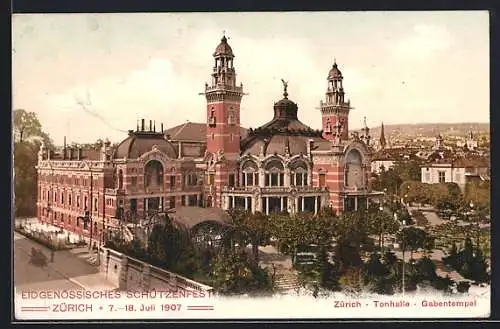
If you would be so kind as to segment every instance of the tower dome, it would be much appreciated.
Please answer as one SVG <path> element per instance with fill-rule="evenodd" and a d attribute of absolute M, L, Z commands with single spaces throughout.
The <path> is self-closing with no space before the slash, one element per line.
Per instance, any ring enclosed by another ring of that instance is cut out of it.
<path fill-rule="evenodd" d="M 338 67 L 336 62 L 335 61 L 332 67 L 329 72 L 327 80 L 331 80 L 342 79 L 342 74 Z"/>
<path fill-rule="evenodd" d="M 230 57 L 234 58 L 235 57 L 233 53 L 232 49 L 228 43 L 227 44 L 227 39 L 224 35 L 221 40 L 220 44 L 217 46 L 213 55 L 215 57 L 223 56 L 226 57 Z"/>

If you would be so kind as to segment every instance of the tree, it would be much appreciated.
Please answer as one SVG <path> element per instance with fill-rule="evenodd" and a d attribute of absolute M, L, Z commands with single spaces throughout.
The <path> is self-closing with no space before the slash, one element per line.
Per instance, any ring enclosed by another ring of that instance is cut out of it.
<path fill-rule="evenodd" d="M 362 292 L 365 287 L 362 276 L 362 272 L 360 268 L 349 268 L 345 273 L 341 275 L 339 279 L 339 283 L 343 291 L 347 293 L 356 295 Z"/>
<path fill-rule="evenodd" d="M 418 228 L 412 227 L 407 227 L 397 233 L 397 238 L 401 246 L 402 251 L 404 256 L 405 251 L 409 250 L 411 253 L 411 259 L 413 259 L 413 252 L 414 252 L 421 248 L 424 248 L 425 244 L 428 239 L 427 233 L 423 230 Z"/>
<path fill-rule="evenodd" d="M 41 137 L 43 133 L 42 131 L 42 127 L 36 115 L 36 113 L 32 112 L 28 112 L 22 109 L 18 109 L 13 111 L 13 115 L 14 141 L 22 143 L 34 137 Z"/>
<path fill-rule="evenodd" d="M 370 233 L 378 235 L 379 239 L 379 246 L 381 250 L 383 249 L 384 235 L 387 234 L 395 234 L 400 227 L 400 223 L 394 219 L 394 217 L 382 210 L 382 211 L 375 207 L 371 207 L 369 210 L 369 214 L 368 218 L 370 227 Z"/>
<path fill-rule="evenodd" d="M 248 257 L 245 251 L 240 249 L 227 255 L 220 255 L 213 261 L 211 275 L 212 283 L 219 293 L 225 295 L 234 295 L 247 293 L 256 295 L 263 294 L 268 294 L 272 292 L 273 286 L 269 273 L 265 270 L 259 267 L 257 263 Z"/>
<path fill-rule="evenodd" d="M 13 114 L 14 152 L 14 196 L 15 200 L 14 205 L 14 216 L 34 216 L 36 211 L 37 187 L 37 172 L 35 167 L 38 160 L 37 156 L 42 140 L 48 148 L 52 148 L 52 143 L 47 134 L 42 131 L 40 122 L 38 120 L 35 113 L 22 110 L 14 110 Z"/>
<path fill-rule="evenodd" d="M 310 245 L 314 244 L 320 246 L 329 246 L 334 232 L 334 228 L 337 221 L 332 218 L 331 214 L 322 212 L 316 216 L 308 213 L 300 213 L 292 215 L 284 214 L 277 214 L 272 217 L 270 221 L 270 228 L 272 235 L 278 239 L 281 252 L 292 254 L 292 259 L 295 263 L 295 256 L 299 245 Z"/>
<path fill-rule="evenodd" d="M 252 249 L 255 261 L 259 262 L 259 246 L 263 240 L 269 232 L 269 217 L 263 213 L 259 212 L 253 213 L 235 209 L 236 210 L 230 210 L 229 213 L 233 221 L 233 223 L 237 228 L 245 231 L 249 233 L 251 237 Z"/>
<path fill-rule="evenodd" d="M 414 160 L 409 160 L 407 161 L 403 161 L 396 163 L 394 167 L 394 171 L 397 173 L 401 180 L 401 182 L 404 181 L 416 181 L 420 182 L 421 180 L 421 170 L 419 162 Z"/>
<path fill-rule="evenodd" d="M 378 175 L 376 175 L 372 185 L 372 188 L 380 191 L 387 190 L 388 193 L 392 194 L 396 194 L 398 187 L 402 182 L 402 181 L 397 171 L 390 167 L 387 171 L 385 168 L 382 168 Z"/>
<path fill-rule="evenodd" d="M 339 264 L 340 271 L 343 272 L 352 266 L 358 268 L 362 265 L 361 256 L 361 246 L 369 243 L 370 223 L 366 218 L 368 214 L 366 211 L 359 211 L 357 212 L 347 212 L 343 213 L 335 220 L 333 232 L 337 242 L 335 253 L 335 257 Z"/>

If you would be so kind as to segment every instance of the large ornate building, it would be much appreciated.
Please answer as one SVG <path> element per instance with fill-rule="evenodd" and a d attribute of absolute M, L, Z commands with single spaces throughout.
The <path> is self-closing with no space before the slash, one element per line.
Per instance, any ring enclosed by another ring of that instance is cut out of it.
<path fill-rule="evenodd" d="M 244 95 L 243 84 L 237 84 L 233 51 L 224 36 L 213 54 L 214 61 L 210 83 L 205 83 L 206 111 L 207 122 L 203 124 L 188 123 L 169 129 L 156 129 L 156 123 L 141 121 L 116 148 L 111 148 L 110 142 L 103 142 L 99 149 L 76 149 L 66 146 L 59 152 L 42 148 L 39 155 L 38 168 L 38 219 L 85 235 L 100 236 L 107 227 L 116 227 L 118 218 L 145 218 L 149 212 L 185 206 L 219 207 L 225 209 L 238 207 L 267 213 L 286 211 L 291 213 L 304 211 L 317 212 L 320 208 L 328 206 L 339 212 L 361 209 L 367 206 L 368 199 L 379 194 L 370 190 L 370 156 L 371 152 L 369 130 L 366 126 L 359 132 L 349 133 L 350 101 L 345 99 L 342 74 L 335 62 L 328 74 L 325 100 L 320 102 L 320 113 L 322 117 L 322 130 L 315 130 L 300 121 L 298 106 L 289 97 L 285 80 L 283 98 L 275 103 L 271 120 L 259 128 L 246 130 L 240 126 L 240 105 Z"/>

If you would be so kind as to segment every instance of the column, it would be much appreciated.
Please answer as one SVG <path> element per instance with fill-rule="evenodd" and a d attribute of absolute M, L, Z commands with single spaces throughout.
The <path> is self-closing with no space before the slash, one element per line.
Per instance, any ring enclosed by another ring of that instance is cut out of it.
<path fill-rule="evenodd" d="M 235 196 L 233 196 L 231 197 L 232 205 L 232 209 L 236 208 L 235 207 Z"/>
<path fill-rule="evenodd" d="M 282 212 L 284 211 L 283 207 L 284 209 L 284 198 L 282 197 L 280 197 L 280 203 L 281 201 L 280 210 Z"/>
<path fill-rule="evenodd" d="M 358 208 L 358 198 L 356 195 L 354 198 L 354 208 L 357 212 Z"/>
<path fill-rule="evenodd" d="M 266 201 L 266 212 L 265 212 L 267 216 L 269 213 L 269 197 L 265 197 Z"/>
<path fill-rule="evenodd" d="M 297 213 L 298 211 L 298 207 L 299 197 L 295 197 L 294 200 L 294 206 L 295 204 L 294 209 L 294 213 Z"/>
<path fill-rule="evenodd" d="M 248 210 L 248 198 L 249 197 L 245 196 L 245 210 Z"/>
<path fill-rule="evenodd" d="M 258 186 L 263 187 L 265 186 L 265 173 L 263 168 L 259 168 L 259 179 Z"/>
<path fill-rule="evenodd" d="M 256 211 L 256 205 L 258 198 L 257 198 L 253 196 L 252 195 L 251 209 L 252 213 L 255 213 Z"/>
<path fill-rule="evenodd" d="M 316 195 L 314 198 L 314 214 L 317 214 L 318 210 L 318 198 Z"/>
<path fill-rule="evenodd" d="M 301 197 L 301 211 L 304 212 L 305 208 L 305 197 Z"/>
<path fill-rule="evenodd" d="M 289 187 L 290 185 L 290 169 L 287 167 L 285 167 L 284 174 L 284 185 L 285 187 Z"/>

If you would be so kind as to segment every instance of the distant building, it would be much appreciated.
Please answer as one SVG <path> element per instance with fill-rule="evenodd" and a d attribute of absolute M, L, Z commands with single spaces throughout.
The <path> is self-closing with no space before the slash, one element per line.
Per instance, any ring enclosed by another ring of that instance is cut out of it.
<path fill-rule="evenodd" d="M 472 131 L 470 131 L 464 141 L 458 141 L 457 144 L 458 147 L 462 147 L 466 149 L 466 150 L 473 151 L 477 150 L 478 146 L 478 142 L 474 135 Z"/>
<path fill-rule="evenodd" d="M 439 183 L 456 183 L 463 190 L 466 184 L 473 180 L 489 180 L 489 162 L 487 158 L 470 153 L 460 155 L 444 148 L 442 141 L 442 137 L 438 136 L 435 150 L 428 156 L 427 161 L 421 168 L 421 182 L 430 184 Z"/>

